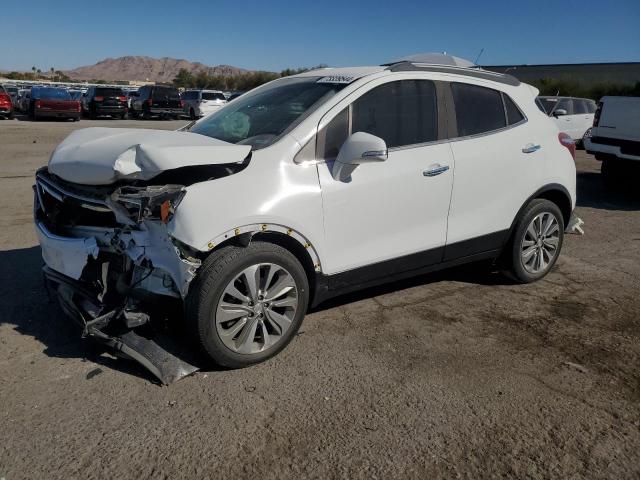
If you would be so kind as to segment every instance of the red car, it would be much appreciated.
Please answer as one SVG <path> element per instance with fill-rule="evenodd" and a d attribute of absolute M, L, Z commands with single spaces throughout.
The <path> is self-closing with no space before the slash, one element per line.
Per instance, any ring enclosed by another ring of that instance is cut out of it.
<path fill-rule="evenodd" d="M 79 121 L 81 114 L 80 100 L 72 100 L 68 91 L 60 88 L 46 87 L 33 87 L 31 90 L 31 96 L 28 109 L 28 115 L 30 119 L 35 120 L 45 117 L 71 118 L 75 121 Z"/>
<path fill-rule="evenodd" d="M 12 100 L 10 96 L 3 86 L 0 85 L 0 116 L 5 118 L 12 119 L 14 114 Z"/>

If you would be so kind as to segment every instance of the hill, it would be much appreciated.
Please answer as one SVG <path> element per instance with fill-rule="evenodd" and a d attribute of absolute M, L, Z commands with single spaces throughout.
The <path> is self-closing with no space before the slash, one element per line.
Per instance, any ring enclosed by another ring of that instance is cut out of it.
<path fill-rule="evenodd" d="M 210 75 L 233 76 L 247 72 L 247 70 L 227 65 L 208 66 L 198 62 L 190 62 L 186 60 L 165 57 L 158 59 L 145 56 L 126 56 L 117 58 L 108 58 L 89 66 L 84 66 L 63 72 L 73 79 L 82 80 L 101 79 L 110 81 L 121 80 L 130 80 L 164 82 L 171 82 L 181 69 L 185 69 L 194 74 L 203 71 Z"/>

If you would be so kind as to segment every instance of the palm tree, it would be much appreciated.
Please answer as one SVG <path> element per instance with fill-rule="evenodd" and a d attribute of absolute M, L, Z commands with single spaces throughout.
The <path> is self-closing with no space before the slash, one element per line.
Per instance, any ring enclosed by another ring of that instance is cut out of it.
<path fill-rule="evenodd" d="M 33 77 L 34 79 L 36 78 L 35 73 L 36 75 L 36 67 L 34 66 L 32 66 Z"/>
<path fill-rule="evenodd" d="M 55 71 L 54 67 L 51 67 L 50 70 L 51 76 L 53 81 L 57 81 L 55 79 Z"/>

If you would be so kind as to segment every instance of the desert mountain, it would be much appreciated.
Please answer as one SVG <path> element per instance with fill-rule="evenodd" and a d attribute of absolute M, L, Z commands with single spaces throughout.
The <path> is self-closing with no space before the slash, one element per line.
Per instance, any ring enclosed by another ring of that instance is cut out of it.
<path fill-rule="evenodd" d="M 180 70 L 184 68 L 193 73 L 204 71 L 211 75 L 235 76 L 248 70 L 226 65 L 208 66 L 198 62 L 190 62 L 186 60 L 165 57 L 158 59 L 145 56 L 125 56 L 117 58 L 107 58 L 93 65 L 80 67 L 63 72 L 74 79 L 81 80 L 101 79 L 106 80 L 131 80 L 163 82 L 171 82 Z"/>

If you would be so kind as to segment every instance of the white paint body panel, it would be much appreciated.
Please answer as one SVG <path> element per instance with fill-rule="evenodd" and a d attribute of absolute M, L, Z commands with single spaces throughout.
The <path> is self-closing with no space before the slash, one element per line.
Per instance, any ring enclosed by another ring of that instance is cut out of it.
<path fill-rule="evenodd" d="M 509 228 L 522 204 L 540 188 L 551 183 L 561 184 L 569 193 L 575 206 L 575 166 L 568 150 L 559 143 L 557 128 L 534 104 L 536 90 L 525 84 L 515 87 L 453 73 L 419 72 L 393 73 L 379 66 L 356 69 L 337 69 L 308 72 L 300 76 L 336 75 L 357 78 L 272 145 L 252 152 L 251 160 L 246 168 L 235 174 L 189 186 L 168 227 L 168 235 L 198 250 L 208 252 L 225 233 L 251 224 L 277 225 L 293 230 L 308 241 L 318 256 L 322 273 L 332 274 L 491 233 Z M 523 124 L 481 136 L 390 150 L 388 160 L 379 163 L 358 165 L 349 183 L 333 180 L 329 164 L 323 162 L 295 163 L 294 158 L 308 142 L 313 142 L 318 131 L 349 103 L 380 83 L 403 79 L 421 79 L 466 82 L 503 91 L 516 101 L 528 119 Z M 165 132 L 118 130 L 123 133 L 82 139 L 82 133 L 73 134 L 55 150 L 50 167 L 54 174 L 65 164 L 69 166 L 65 174 L 70 181 L 93 184 L 108 183 L 118 157 L 136 145 L 149 145 L 159 168 L 207 163 L 227 163 L 244 159 L 250 147 L 226 144 L 200 135 L 181 132 Z M 451 168 L 440 176 L 426 177 L 422 173 L 435 163 Z M 530 143 L 540 144 L 540 151 L 525 155 L 521 148 Z M 84 173 L 73 173 L 73 166 Z"/>

